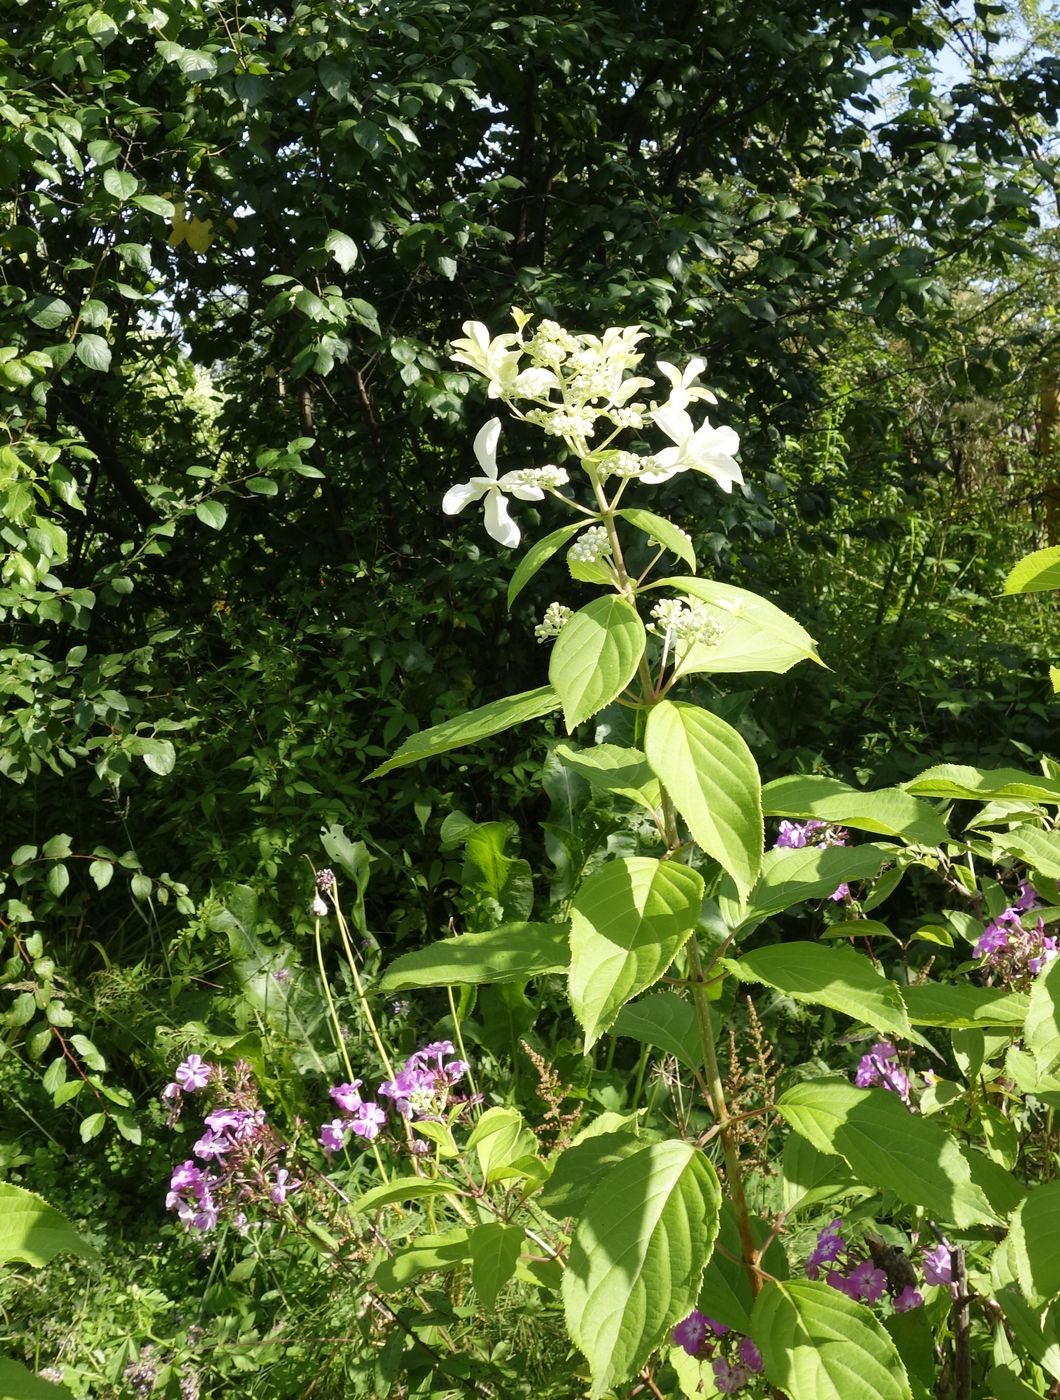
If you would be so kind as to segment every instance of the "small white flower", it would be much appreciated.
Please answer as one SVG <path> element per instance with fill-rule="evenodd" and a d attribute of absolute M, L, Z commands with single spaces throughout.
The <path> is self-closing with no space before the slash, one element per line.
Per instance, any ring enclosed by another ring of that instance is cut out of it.
<path fill-rule="evenodd" d="M 454 339 L 452 343 L 455 352 L 451 358 L 480 372 L 488 381 L 488 393 L 491 398 L 503 397 L 511 393 L 516 381 L 521 352 L 510 348 L 520 343 L 520 336 L 515 333 L 505 333 L 491 339 L 488 329 L 483 323 L 469 321 L 461 325 L 466 337 Z"/>
<path fill-rule="evenodd" d="M 712 404 L 717 404 L 716 396 L 709 390 L 700 386 L 694 386 L 694 382 L 706 368 L 705 362 L 699 357 L 695 357 L 688 364 L 683 373 L 679 372 L 676 367 L 667 362 L 658 362 L 657 369 L 668 378 L 672 385 L 667 407 L 684 410 L 693 400 L 704 400 Z"/>
<path fill-rule="evenodd" d="M 593 564 L 610 555 L 611 551 L 610 537 L 605 526 L 593 526 L 586 529 L 577 539 L 568 552 L 568 557 L 572 562 Z"/>
<path fill-rule="evenodd" d="M 443 498 L 442 509 L 447 514 L 457 514 L 469 503 L 484 497 L 484 513 L 486 530 L 491 537 L 506 548 L 516 547 L 520 538 L 519 526 L 510 518 L 505 491 L 521 500 L 538 501 L 545 497 L 539 486 L 527 484 L 520 480 L 521 472 L 510 472 L 498 478 L 496 456 L 501 430 L 500 419 L 494 418 L 486 423 L 474 439 L 474 453 L 484 475 L 451 488 Z"/>
<path fill-rule="evenodd" d="M 535 637 L 539 643 L 543 643 L 558 636 L 566 622 L 573 616 L 572 610 L 567 606 L 554 601 L 548 606 L 540 624 L 535 627 L 534 632 Z"/>
<path fill-rule="evenodd" d="M 691 469 L 702 472 L 716 481 L 723 491 L 731 493 L 733 483 L 743 485 L 742 472 L 733 455 L 739 448 L 739 437 L 730 427 L 714 428 L 706 418 L 698 429 L 694 428 L 691 418 L 684 408 L 674 408 L 666 405 L 652 413 L 653 421 L 676 445 L 654 454 L 658 469 L 643 474 L 640 479 L 647 484 L 658 484 L 681 472 Z"/>

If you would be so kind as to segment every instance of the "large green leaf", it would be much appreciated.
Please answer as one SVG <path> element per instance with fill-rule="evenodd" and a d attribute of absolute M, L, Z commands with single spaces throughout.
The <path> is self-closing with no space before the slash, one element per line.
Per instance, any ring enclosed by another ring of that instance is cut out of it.
<path fill-rule="evenodd" d="M 491 1221 L 479 1225 L 471 1231 L 468 1241 L 471 1258 L 472 1283 L 481 1302 L 488 1308 L 493 1308 L 500 1290 L 514 1275 L 526 1238 L 523 1227 Z"/>
<path fill-rule="evenodd" d="M 586 877 L 576 892 L 571 909 L 571 933 L 570 1000 L 576 1016 L 585 1031 L 586 1052 L 611 1025 L 624 1003 L 655 982 L 666 970 L 696 924 L 703 897 L 703 881 L 699 873 L 677 862 L 641 857 L 630 857 L 608 862 Z"/>
<path fill-rule="evenodd" d="M 1030 825 L 1021 825 L 1010 830 L 998 833 L 992 837 L 995 857 L 999 862 L 1015 856 L 1024 861 L 1035 871 L 1049 879 L 1060 880 L 1060 832 L 1047 832 L 1038 827 Z"/>
<path fill-rule="evenodd" d="M 58 1252 L 69 1252 L 86 1259 L 95 1259 L 96 1251 L 74 1228 L 63 1215 L 35 1193 L 10 1183 L 0 1183 L 0 1266 L 16 1259 L 36 1267 L 44 1267 Z"/>
<path fill-rule="evenodd" d="M 448 1271 L 471 1260 L 467 1230 L 460 1228 L 435 1236 L 420 1236 L 409 1246 L 397 1250 L 378 1264 L 372 1277 L 376 1286 L 385 1293 L 399 1292 L 425 1274 Z"/>
<path fill-rule="evenodd" d="M 432 943 L 398 958 L 389 966 L 380 983 L 381 989 L 390 992 L 449 985 L 476 985 L 524 982 L 534 976 L 567 971 L 570 961 L 567 925 L 515 922 L 482 932 L 455 936 Z"/>
<path fill-rule="evenodd" d="M 695 841 L 728 872 L 743 897 L 750 891 L 761 870 L 763 837 L 760 778 L 754 758 L 738 731 L 709 711 L 689 704 L 662 701 L 650 710 L 645 729 L 645 752 L 649 765 L 667 789 Z"/>
<path fill-rule="evenodd" d="M 695 555 L 691 541 L 687 535 L 667 519 L 645 509 L 627 507 L 618 511 L 617 515 L 626 520 L 662 545 L 694 571 L 697 567 Z"/>
<path fill-rule="evenodd" d="M 627 1131 L 615 1131 L 591 1136 L 564 1149 L 559 1155 L 549 1179 L 535 1198 L 535 1203 L 559 1221 L 579 1216 L 585 1208 L 602 1174 L 628 1157 L 645 1149 L 649 1142 Z"/>
<path fill-rule="evenodd" d="M 776 1109 L 792 1127 L 822 1151 L 842 1156 L 862 1183 L 892 1192 L 906 1204 L 924 1207 L 935 1219 L 960 1226 L 997 1223 L 997 1212 L 973 1178 L 971 1163 L 954 1139 L 933 1120 L 913 1115 L 894 1094 L 881 1088 L 862 1089 L 835 1077 L 798 1083 L 782 1095 Z"/>
<path fill-rule="evenodd" d="M 517 1110 L 496 1105 L 486 1110 L 477 1121 L 467 1141 L 467 1148 L 475 1150 L 484 1183 L 488 1184 L 511 1174 L 507 1169 L 520 1159 L 536 1155 L 537 1140 Z"/>
<path fill-rule="evenodd" d="M 635 1374 L 665 1337 L 669 1329 L 692 1310 L 717 1230 L 721 1193 L 715 1172 L 703 1154 L 690 1144 L 674 1139 L 648 1146 L 602 1176 L 574 1232 L 562 1289 L 568 1332 L 589 1361 L 592 1375 L 591 1396 L 598 1397 Z"/>
<path fill-rule="evenodd" d="M 878 974 L 866 956 L 847 947 L 835 947 L 806 942 L 794 942 L 765 947 L 745 954 L 738 959 L 722 960 L 741 980 L 765 984 L 798 1001 L 827 1007 L 874 1028 L 884 1034 L 919 1039 L 912 1029 L 897 985 Z"/>
<path fill-rule="evenodd" d="M 672 577 L 655 582 L 652 587 L 672 589 L 710 604 L 723 631 L 720 640 L 712 645 L 695 644 L 685 656 L 680 667 L 681 672 L 735 673 L 760 671 L 783 673 L 802 660 L 811 660 L 821 664 L 814 641 L 800 624 L 766 599 L 745 589 L 714 581 L 690 577 Z"/>
<path fill-rule="evenodd" d="M 762 1355 L 765 1377 L 791 1400 L 913 1400 L 908 1378 L 895 1344 L 870 1309 L 823 1283 L 798 1280 L 785 1282 L 767 1282 L 756 1301 L 752 1316 L 752 1336 Z"/>
<path fill-rule="evenodd" d="M 1060 1182 L 1052 1181 L 1032 1187 L 1012 1216 L 1011 1237 L 1017 1275 L 1023 1294 L 1034 1304 L 1045 1303 L 1060 1294 Z"/>
<path fill-rule="evenodd" d="M 549 671 L 550 682 L 561 699 L 568 733 L 617 698 L 633 678 L 644 653 L 646 638 L 644 626 L 634 606 L 623 597 L 609 595 L 595 599 L 572 616 L 564 626 L 553 647 Z"/>
<path fill-rule="evenodd" d="M 561 762 L 586 779 L 594 790 L 630 800 L 654 812 L 658 806 L 660 798 L 658 781 L 640 750 L 605 744 L 579 749 L 563 742 L 556 745 L 553 751 Z"/>
<path fill-rule="evenodd" d="M 765 852 L 760 877 L 745 908 L 734 900 L 721 899 L 722 912 L 731 926 L 749 930 L 768 917 L 804 901 L 829 897 L 841 883 L 871 878 L 893 857 L 893 853 L 873 844 L 866 844 L 854 847 L 809 847 L 798 849 L 783 848 Z"/>
<path fill-rule="evenodd" d="M 704 1058 L 695 1006 L 674 992 L 664 991 L 647 996 L 623 1006 L 611 1029 L 613 1035 L 629 1037 L 653 1046 L 680 1060 L 688 1067 L 694 1069 L 702 1067 Z"/>
<path fill-rule="evenodd" d="M 1035 980 L 1030 992 L 1024 1029 L 1024 1047 L 1033 1056 L 1039 1076 L 1044 1076 L 1060 1062 L 1060 957 L 1050 962 Z"/>
<path fill-rule="evenodd" d="M 542 717 L 559 707 L 560 699 L 551 686 L 545 686 L 496 701 L 411 736 L 384 762 L 366 776 L 369 780 L 401 767 L 462 747 L 476 743 L 523 723 Z"/>
<path fill-rule="evenodd" d="M 1006 578 L 1002 589 L 1005 594 L 1026 593 L 1060 588 L 1060 547 L 1050 546 L 1033 552 L 1016 563 Z"/>
<path fill-rule="evenodd" d="M 950 839 L 947 828 L 929 804 L 916 798 L 898 787 L 864 792 L 835 779 L 819 775 L 795 775 L 774 780 L 764 787 L 762 795 L 764 815 L 812 818 L 888 836 L 901 836 L 913 844 L 938 845 Z"/>
<path fill-rule="evenodd" d="M 351 1212 L 360 1214 L 373 1213 L 386 1205 L 424 1199 L 435 1196 L 459 1194 L 460 1188 L 456 1183 L 444 1178 L 434 1178 L 412 1176 L 393 1179 L 364 1193 L 352 1202 L 350 1208 Z"/>
<path fill-rule="evenodd" d="M 704 1273 L 697 1305 L 705 1315 L 740 1333 L 750 1333 L 754 1296 L 749 1276 L 741 1260 L 742 1242 L 734 1208 L 730 1199 L 726 1198 L 721 1207 L 716 1245 Z M 770 1223 L 753 1216 L 749 1222 L 755 1247 L 765 1252 L 760 1255 L 760 1264 L 766 1273 L 776 1278 L 787 1278 L 788 1268 L 784 1248 Z"/>
<path fill-rule="evenodd" d="M 32 1374 L 21 1363 L 9 1358 L 0 1356 L 0 1396 L 5 1400 L 70 1400 L 71 1393 L 65 1386 L 55 1384 Z"/>
<path fill-rule="evenodd" d="M 911 1023 L 917 1025 L 952 1028 L 989 1027 L 1015 1027 L 1021 1025 L 1027 1010 L 1027 998 L 1021 994 L 966 985 L 949 985 L 928 983 L 921 986 L 910 985 L 901 987 L 900 992 Z"/>
<path fill-rule="evenodd" d="M 903 784 L 906 791 L 921 797 L 972 800 L 1025 799 L 1049 805 L 1060 805 L 1060 780 L 1051 779 L 1009 768 L 985 769 L 943 763 L 929 769 Z"/>

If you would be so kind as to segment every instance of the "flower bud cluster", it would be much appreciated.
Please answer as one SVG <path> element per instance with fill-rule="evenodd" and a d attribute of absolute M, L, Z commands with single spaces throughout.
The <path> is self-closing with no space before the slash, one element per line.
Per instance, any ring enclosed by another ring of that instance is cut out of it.
<path fill-rule="evenodd" d="M 524 415 L 527 420 L 542 428 L 546 434 L 557 437 L 586 441 L 593 435 L 597 415 L 587 408 L 575 408 L 539 409 L 531 409 Z"/>
<path fill-rule="evenodd" d="M 595 563 L 611 554 L 611 544 L 607 529 L 603 526 L 591 526 L 583 532 L 568 551 L 568 557 L 571 562 L 588 564 Z"/>
<path fill-rule="evenodd" d="M 541 622 L 534 629 L 535 638 L 539 643 L 543 643 L 558 636 L 563 627 L 573 614 L 570 608 L 558 602 L 554 601 L 548 605 Z"/>
<path fill-rule="evenodd" d="M 539 467 L 520 469 L 509 473 L 510 480 L 517 484 L 539 488 L 546 491 L 553 491 L 569 482 L 569 475 L 565 469 L 554 465 L 547 465 Z"/>
<path fill-rule="evenodd" d="M 539 364 L 552 367 L 560 365 L 571 355 L 578 351 L 578 340 L 554 320 L 544 319 L 540 324 L 526 346 L 530 358 Z"/>
<path fill-rule="evenodd" d="M 453 1043 L 447 1040 L 428 1044 L 410 1056 L 402 1070 L 391 1080 L 385 1080 L 379 1085 L 376 1099 L 363 1099 L 359 1091 L 363 1081 L 359 1079 L 333 1087 L 328 1091 L 343 1115 L 322 1126 L 318 1140 L 328 1157 L 344 1148 L 349 1133 L 367 1143 L 374 1141 L 387 1125 L 388 1107 L 384 1100 L 402 1117 L 442 1121 L 451 1099 L 451 1090 L 464 1076 L 469 1066 L 465 1061 L 456 1058 Z"/>
<path fill-rule="evenodd" d="M 720 1322 L 703 1314 L 699 1309 L 694 1309 L 691 1314 L 673 1328 L 671 1335 L 672 1344 L 695 1358 L 711 1358 L 715 1390 L 721 1394 L 734 1394 L 755 1375 L 763 1370 L 762 1354 L 748 1335 L 740 1337 Z"/>
<path fill-rule="evenodd" d="M 286 1146 L 267 1122 L 264 1110 L 259 1108 L 249 1066 L 240 1060 L 235 1067 L 232 1082 L 227 1082 L 221 1069 L 193 1053 L 177 1067 L 174 1082 L 166 1086 L 161 1097 L 171 1110 L 171 1125 L 179 1117 L 184 1096 L 212 1089 L 213 1107 L 204 1116 L 205 1131 L 192 1147 L 193 1156 L 173 1169 L 165 1207 L 174 1211 L 187 1229 L 211 1232 L 226 1208 L 231 1208 L 237 1229 L 246 1225 L 245 1209 L 253 1203 L 282 1207 L 288 1195 L 298 1190 L 303 1182 L 291 1179 L 288 1169 L 276 1164 Z"/>
<path fill-rule="evenodd" d="M 602 479 L 613 476 L 623 479 L 635 479 L 657 467 L 656 459 L 652 456 L 619 450 L 600 452 L 592 459 Z"/>
<path fill-rule="evenodd" d="M 648 630 L 674 641 L 679 641 L 690 645 L 694 642 L 701 642 L 707 645 L 717 644 L 725 630 L 711 613 L 709 605 L 700 600 L 686 599 L 667 599 L 660 601 L 653 606 Z"/>

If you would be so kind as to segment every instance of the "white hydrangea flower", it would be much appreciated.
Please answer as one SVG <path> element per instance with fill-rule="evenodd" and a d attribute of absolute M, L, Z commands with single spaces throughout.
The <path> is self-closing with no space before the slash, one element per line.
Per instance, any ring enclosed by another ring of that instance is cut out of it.
<path fill-rule="evenodd" d="M 539 643 L 543 643 L 558 636 L 566 622 L 573 616 L 572 608 L 555 601 L 548 606 L 540 624 L 535 627 L 534 632 L 535 637 Z"/>
<path fill-rule="evenodd" d="M 474 440 L 474 453 L 484 475 L 451 488 L 443 498 L 442 507 L 445 514 L 457 514 L 470 502 L 483 498 L 486 532 L 501 545 L 513 549 L 520 541 L 520 530 L 509 514 L 505 492 L 521 500 L 540 501 L 545 497 L 540 487 L 522 481 L 520 472 L 510 472 L 498 478 L 496 455 L 501 429 L 500 419 L 494 417 L 484 425 Z"/>
<path fill-rule="evenodd" d="M 657 469 L 643 474 L 640 479 L 647 484 L 657 484 L 668 480 L 676 474 L 690 469 L 702 472 L 716 481 L 723 491 L 730 494 L 734 484 L 743 485 L 742 471 L 733 456 L 739 449 L 739 436 L 729 427 L 714 428 L 706 418 L 699 428 L 695 428 L 686 410 L 665 405 L 651 414 L 654 422 L 676 445 L 655 454 Z"/>
<path fill-rule="evenodd" d="M 476 370 L 487 379 L 489 398 L 505 397 L 512 392 L 518 375 L 518 368 L 521 352 L 510 347 L 520 345 L 520 336 L 516 333 L 504 333 L 491 339 L 488 328 L 482 323 L 469 321 L 461 325 L 466 337 L 453 339 L 454 353 L 451 358 Z"/>
<path fill-rule="evenodd" d="M 610 554 L 611 548 L 608 532 L 605 526 L 593 526 L 586 529 L 578 538 L 567 553 L 570 561 L 589 564 L 595 563 Z"/>
<path fill-rule="evenodd" d="M 695 356 L 688 364 L 683 373 L 678 371 L 675 366 L 667 362 L 658 362 L 657 368 L 671 382 L 671 390 L 668 402 L 669 408 L 684 409 L 694 400 L 704 400 L 712 404 L 717 404 L 716 396 L 709 390 L 700 386 L 695 386 L 694 382 L 706 369 L 705 361 Z"/>

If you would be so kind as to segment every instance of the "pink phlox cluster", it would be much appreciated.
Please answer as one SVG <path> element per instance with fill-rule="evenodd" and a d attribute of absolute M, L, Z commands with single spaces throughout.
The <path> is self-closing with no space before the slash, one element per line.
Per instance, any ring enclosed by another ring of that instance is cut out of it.
<path fill-rule="evenodd" d="M 824 1281 L 853 1300 L 872 1305 L 878 1302 L 885 1292 L 890 1292 L 895 1310 L 902 1313 L 923 1305 L 922 1295 L 914 1286 L 904 1282 L 900 1286 L 894 1270 L 891 1276 L 872 1258 L 843 1239 L 843 1218 L 836 1218 L 819 1232 L 815 1247 L 806 1260 L 805 1271 L 810 1280 L 819 1280 L 824 1266 L 835 1265 L 826 1270 Z"/>
<path fill-rule="evenodd" d="M 468 1063 L 456 1057 L 453 1042 L 445 1040 L 430 1043 L 417 1050 L 394 1076 L 379 1085 L 376 1099 L 363 1099 L 360 1091 L 363 1081 L 359 1079 L 333 1087 L 328 1092 L 344 1115 L 321 1127 L 319 1142 L 328 1156 L 344 1148 L 349 1133 L 367 1142 L 375 1141 L 387 1124 L 387 1100 L 399 1115 L 407 1118 L 436 1119 L 441 1117 L 451 1090 L 467 1073 Z"/>
<path fill-rule="evenodd" d="M 742 1336 L 734 1349 L 732 1344 L 737 1340 L 726 1325 L 695 1309 L 672 1329 L 671 1342 L 692 1357 L 705 1358 L 713 1356 L 718 1339 L 729 1338 L 725 1348 L 736 1353 L 728 1357 L 720 1353 L 712 1358 L 716 1389 L 723 1394 L 734 1393 L 748 1381 L 752 1375 L 761 1371 L 763 1366 L 761 1354 L 750 1337 Z"/>
<path fill-rule="evenodd" d="M 941 1242 L 932 1250 L 924 1252 L 922 1263 L 925 1282 L 931 1285 L 942 1286 L 950 1286 L 953 1282 L 953 1266 L 951 1250 L 948 1244 Z"/>
<path fill-rule="evenodd" d="M 190 1158 L 173 1170 L 166 1200 L 166 1209 L 175 1210 L 184 1227 L 206 1232 L 216 1227 L 219 1211 L 212 1192 L 220 1183 L 220 1179 L 208 1171 L 198 1167 Z"/>
<path fill-rule="evenodd" d="M 1032 927 L 1026 927 L 1022 916 L 1040 906 L 1041 900 L 1034 886 L 1025 880 L 1021 882 L 1019 897 L 1014 904 L 1002 911 L 986 928 L 975 944 L 975 953 L 984 959 L 984 968 L 1008 984 L 1023 984 L 1034 977 L 1059 954 L 1057 936 L 1046 934 L 1044 921 L 1039 917 Z"/>
<path fill-rule="evenodd" d="M 870 1052 L 861 1058 L 854 1082 L 861 1087 L 881 1086 L 897 1094 L 906 1104 L 910 1104 L 910 1080 L 898 1064 L 896 1047 L 887 1041 L 874 1044 Z"/>

